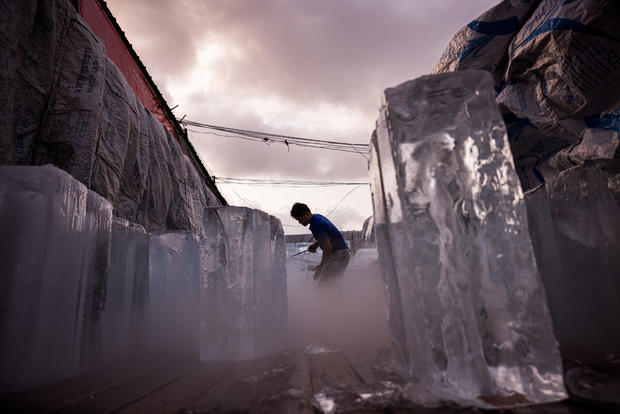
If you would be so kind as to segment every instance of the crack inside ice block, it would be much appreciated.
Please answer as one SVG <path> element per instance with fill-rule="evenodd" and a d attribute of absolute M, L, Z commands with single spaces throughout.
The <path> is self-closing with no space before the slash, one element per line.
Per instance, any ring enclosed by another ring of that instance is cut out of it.
<path fill-rule="evenodd" d="M 410 382 L 405 392 L 412 400 L 431 405 L 445 400 L 480 407 L 510 406 L 559 400 L 566 397 L 562 379 L 561 361 L 554 336 L 543 286 L 537 269 L 527 224 L 525 205 L 500 114 L 495 103 L 491 76 L 480 70 L 421 77 L 385 91 L 385 99 L 372 141 L 370 172 L 377 242 L 386 283 L 394 364 Z"/>

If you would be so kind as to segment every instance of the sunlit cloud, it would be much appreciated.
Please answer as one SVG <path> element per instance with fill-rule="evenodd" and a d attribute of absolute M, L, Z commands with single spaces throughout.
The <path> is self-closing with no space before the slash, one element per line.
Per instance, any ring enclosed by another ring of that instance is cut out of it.
<path fill-rule="evenodd" d="M 108 5 L 169 104 L 178 106 L 173 113 L 180 117 L 209 124 L 317 139 L 361 143 L 368 142 L 376 119 L 383 89 L 430 72 L 453 34 L 472 19 L 496 4 L 496 0 L 452 0 L 424 1 L 393 0 L 373 1 L 349 0 L 270 0 L 269 5 L 253 0 L 185 0 L 181 1 L 151 0 L 107 0 Z M 339 181 L 367 180 L 367 160 L 358 154 L 264 144 L 190 132 L 190 139 L 200 155 L 217 176 L 310 179 Z M 307 232 L 289 221 L 288 212 L 293 201 L 305 201 L 319 212 L 326 213 L 336 207 L 331 216 L 340 226 L 361 228 L 363 219 L 373 213 L 368 186 L 356 190 L 340 202 L 351 188 L 318 188 L 294 189 L 222 185 L 220 190 L 232 205 L 251 205 L 278 216 L 290 232 Z"/>

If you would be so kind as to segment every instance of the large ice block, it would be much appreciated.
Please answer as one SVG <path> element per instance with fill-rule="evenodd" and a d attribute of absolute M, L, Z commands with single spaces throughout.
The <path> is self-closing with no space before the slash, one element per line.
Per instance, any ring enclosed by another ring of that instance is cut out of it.
<path fill-rule="evenodd" d="M 3 296 L 0 305 L 0 390 L 5 391 L 17 391 L 65 378 L 87 368 L 98 353 L 96 338 L 100 335 L 100 319 L 106 296 L 105 285 L 109 254 L 110 230 L 112 209 L 110 204 L 63 171 L 51 166 L 36 167 L 0 167 L 0 261 L 2 268 L 0 275 L 0 290 Z"/>
<path fill-rule="evenodd" d="M 531 234 L 542 278 L 545 284 L 555 331 L 564 355 L 572 359 L 588 360 L 592 359 L 603 360 L 609 355 L 620 355 L 620 329 L 617 322 L 620 311 L 620 213 L 620 161 L 600 160 L 561 173 L 556 179 L 525 194 Z"/>
<path fill-rule="evenodd" d="M 79 349 L 79 365 L 80 371 L 88 370 L 100 362 L 101 357 L 102 329 L 101 321 L 106 305 L 109 268 L 112 218 L 112 206 L 106 199 L 92 191 L 87 191 L 87 197 L 86 210 L 80 255 L 82 259 L 81 278 L 78 295 L 75 319 L 79 335 L 74 344 L 74 349 Z"/>
<path fill-rule="evenodd" d="M 146 328 L 148 306 L 149 244 L 149 237 L 142 226 L 130 223 L 126 219 L 114 218 L 112 228 L 110 262 L 110 268 L 108 280 L 106 308 L 102 318 L 103 341 L 102 346 L 102 358 L 107 361 L 147 349 Z"/>
<path fill-rule="evenodd" d="M 387 286 L 394 365 L 410 380 L 405 394 L 422 404 L 436 404 L 445 400 L 480 407 L 506 406 L 552 401 L 565 398 L 560 357 L 553 332 L 544 290 L 537 268 L 528 229 L 525 207 L 502 120 L 495 103 L 492 77 L 486 72 L 467 71 L 422 77 L 386 90 L 371 148 L 371 183 L 377 243 Z"/>
<path fill-rule="evenodd" d="M 200 263 L 200 249 L 197 237 L 193 233 L 182 231 L 171 232 L 151 233 L 149 240 L 149 331 L 148 335 L 149 349 L 155 351 L 174 350 L 198 354 L 199 298 Z"/>
<path fill-rule="evenodd" d="M 287 279 L 287 269 L 286 265 L 287 259 L 285 240 L 282 224 L 278 218 L 270 215 L 271 230 L 270 241 L 272 262 L 273 264 L 271 289 L 272 287 L 273 303 L 272 307 L 273 315 L 273 320 L 272 324 L 274 333 L 273 338 L 273 350 L 278 350 L 284 347 L 287 334 L 286 329 L 288 318 Z"/>
<path fill-rule="evenodd" d="M 278 220 L 261 211 L 242 207 L 222 207 L 205 209 L 205 220 L 206 236 L 203 241 L 203 268 L 201 284 L 201 360 L 235 360 L 256 358 L 277 351 L 282 342 L 286 326 L 286 288 L 285 251 L 282 228 Z"/>

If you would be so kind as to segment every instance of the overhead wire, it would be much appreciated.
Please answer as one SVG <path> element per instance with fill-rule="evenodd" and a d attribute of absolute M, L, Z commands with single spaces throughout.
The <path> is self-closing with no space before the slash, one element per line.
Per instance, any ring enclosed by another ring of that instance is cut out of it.
<path fill-rule="evenodd" d="M 250 203 L 236 191 L 232 185 L 231 184 L 230 188 L 237 197 L 249 207 L 251 208 L 255 208 L 253 204 Z"/>
<path fill-rule="evenodd" d="M 350 186 L 354 185 L 356 186 L 369 185 L 369 182 L 348 182 L 326 181 L 297 180 L 277 179 L 265 179 L 243 178 L 219 177 L 214 177 L 215 183 L 236 184 L 259 186 L 277 186 L 300 187 L 320 187 L 343 186 Z"/>
<path fill-rule="evenodd" d="M 362 186 L 363 185 L 360 185 L 354 188 L 345 195 L 330 212 L 325 215 L 328 216 L 339 207 L 342 203 L 349 195 Z"/>
<path fill-rule="evenodd" d="M 192 126 L 196 128 L 200 128 L 203 130 L 189 129 L 187 130 L 199 134 L 206 134 L 229 138 L 234 138 L 252 141 L 261 142 L 265 144 L 278 143 L 283 144 L 290 148 L 291 145 L 303 147 L 338 151 L 345 152 L 356 153 L 368 159 L 369 145 L 361 143 L 352 143 L 329 140 L 322 140 L 306 138 L 241 129 L 207 124 L 184 119 L 179 121 L 185 126 Z"/>
<path fill-rule="evenodd" d="M 210 167 L 202 158 L 198 152 L 196 152 L 196 156 L 197 156 L 200 162 L 205 168 L 210 177 L 214 177 L 215 176 L 214 172 Z"/>
<path fill-rule="evenodd" d="M 197 154 L 200 162 L 201 162 L 207 171 L 207 172 L 214 181 L 215 184 L 215 177 L 216 179 L 215 173 L 211 167 L 201 158 L 199 154 Z M 251 208 L 255 208 L 252 203 L 249 202 L 236 191 L 232 185 L 231 184 L 230 188 L 232 191 L 238 198 L 240 200 L 244 203 L 249 207 Z"/>
<path fill-rule="evenodd" d="M 205 130 L 185 129 L 194 133 L 259 142 L 270 145 L 274 142 L 284 144 L 288 149 L 292 145 L 303 147 L 345 152 L 356 153 L 367 159 L 370 148 L 368 144 L 354 143 L 326 140 L 321 140 L 247 130 L 206 124 L 184 119 L 185 117 L 177 120 L 185 126 L 193 126 Z M 210 168 L 206 167 L 214 180 L 222 184 L 230 184 L 230 188 L 239 199 L 247 205 L 253 208 L 253 206 L 235 190 L 233 184 L 260 186 L 316 187 L 345 186 L 356 186 L 343 197 L 327 215 L 328 216 L 340 206 L 348 196 L 362 186 L 370 184 L 366 182 L 344 182 L 297 180 L 273 179 L 263 179 L 216 177 Z M 294 225 L 285 225 L 292 227 Z"/>

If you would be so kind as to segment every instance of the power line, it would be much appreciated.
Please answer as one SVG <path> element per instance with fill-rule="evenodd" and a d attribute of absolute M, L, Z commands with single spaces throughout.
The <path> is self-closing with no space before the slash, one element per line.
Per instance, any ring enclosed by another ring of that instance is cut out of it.
<path fill-rule="evenodd" d="M 179 120 L 184 126 L 192 126 L 203 129 L 201 130 L 187 129 L 192 132 L 202 134 L 206 134 L 223 137 L 241 139 L 258 142 L 262 142 L 266 144 L 277 143 L 283 144 L 290 148 L 291 145 L 313 148 L 338 151 L 356 153 L 368 159 L 369 145 L 360 143 L 350 143 L 337 141 L 313 139 L 248 130 L 206 124 L 188 120 Z"/>
<path fill-rule="evenodd" d="M 360 185 L 354 188 L 345 195 L 330 212 L 325 215 L 328 216 L 339 207 L 344 200 L 352 193 L 356 190 L 362 186 Z"/>
<path fill-rule="evenodd" d="M 369 148 L 359 147 L 360 144 L 355 144 L 341 143 L 340 145 L 336 144 L 323 144 L 325 141 L 316 140 L 307 142 L 303 142 L 285 139 L 279 139 L 264 137 L 251 137 L 234 134 L 220 134 L 209 131 L 199 131 L 188 129 L 188 131 L 201 134 L 207 134 L 216 136 L 241 139 L 258 142 L 261 142 L 270 146 L 273 142 L 284 144 L 288 146 L 293 145 L 303 147 L 339 151 L 343 152 L 356 153 L 362 156 L 368 160 L 368 156 L 364 154 L 369 152 Z"/>
<path fill-rule="evenodd" d="M 256 208 L 250 203 L 235 190 L 233 186 L 230 186 L 230 188 L 239 199 L 243 202 L 249 207 L 252 208 Z"/>
<path fill-rule="evenodd" d="M 347 143 L 339 141 L 320 140 L 314 139 L 296 137 L 292 136 L 269 133 L 247 130 L 228 127 L 218 126 L 201 123 L 189 120 L 183 120 L 183 124 L 193 126 L 214 130 L 236 134 L 262 139 L 264 137 L 273 138 L 274 140 L 279 139 L 289 139 L 304 142 L 316 142 L 324 144 L 332 144 L 337 145 L 352 146 L 365 149 L 369 148 L 369 144 L 357 143 Z"/>
<path fill-rule="evenodd" d="M 242 178 L 218 177 L 213 177 L 216 183 L 231 184 L 238 184 L 258 186 L 277 186 L 300 187 L 319 187 L 342 186 L 358 186 L 369 185 L 369 182 L 347 182 L 325 181 L 294 180 L 278 179 L 264 179 Z"/>

